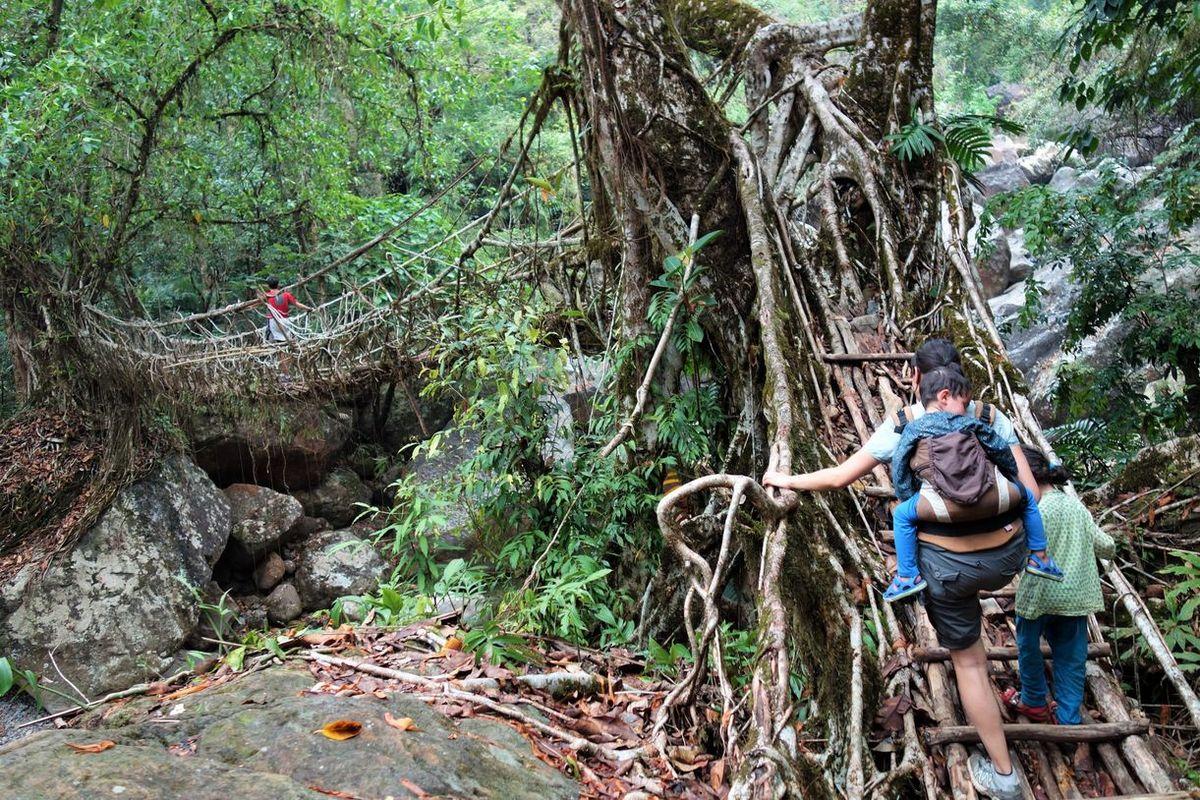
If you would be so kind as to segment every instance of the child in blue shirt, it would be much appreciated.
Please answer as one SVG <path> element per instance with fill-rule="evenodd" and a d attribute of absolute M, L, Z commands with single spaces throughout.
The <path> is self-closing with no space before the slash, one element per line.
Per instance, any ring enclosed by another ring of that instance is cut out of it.
<path fill-rule="evenodd" d="M 899 503 L 893 511 L 894 542 L 897 553 L 897 573 L 883 595 L 889 603 L 917 594 L 928 586 L 917 570 L 918 530 L 934 543 L 953 551 L 957 540 L 972 537 L 968 551 L 1003 545 L 1013 537 L 1017 518 L 1022 521 L 1030 552 L 1025 572 L 1060 582 L 1064 575 L 1046 551 L 1046 536 L 1036 500 L 1017 478 L 1017 467 L 1008 443 L 986 422 L 965 413 L 971 398 L 971 385 L 957 364 L 924 374 L 921 384 L 921 399 L 927 413 L 910 422 L 902 423 L 901 438 L 892 457 L 892 477 Z"/>

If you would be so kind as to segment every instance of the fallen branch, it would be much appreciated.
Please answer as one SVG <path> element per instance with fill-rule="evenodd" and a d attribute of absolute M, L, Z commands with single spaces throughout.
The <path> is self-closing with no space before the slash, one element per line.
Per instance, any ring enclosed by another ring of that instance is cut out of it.
<path fill-rule="evenodd" d="M 1184 675 L 1158 627 L 1136 591 L 1128 582 L 1115 562 L 1102 561 L 1107 576 L 1117 590 L 1120 600 L 1168 679 L 1182 700 L 1194 727 L 1200 728 L 1200 700 Z"/>
<path fill-rule="evenodd" d="M 447 681 L 379 666 L 365 661 L 328 656 L 316 653 L 306 653 L 302 658 L 322 664 L 347 668 L 375 676 L 420 686 L 431 691 L 434 696 L 448 697 L 482 706 L 500 715 L 521 723 L 559 740 L 578 753 L 586 755 L 594 754 L 615 762 L 630 761 L 642 755 L 648 755 L 647 748 L 619 750 L 595 743 L 556 727 L 482 695 L 458 688 Z"/>
<path fill-rule="evenodd" d="M 16 725 L 18 729 L 53 720 L 67 718 L 117 700 L 146 694 L 154 687 L 165 685 L 171 685 L 183 678 L 193 674 L 191 670 L 183 670 L 168 678 L 163 681 L 140 683 L 123 690 L 113 692 L 89 703 L 66 709 Z"/>

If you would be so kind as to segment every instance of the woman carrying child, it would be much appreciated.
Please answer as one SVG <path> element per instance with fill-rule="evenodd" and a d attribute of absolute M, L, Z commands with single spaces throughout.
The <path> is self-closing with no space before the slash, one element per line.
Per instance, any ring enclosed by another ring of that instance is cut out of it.
<path fill-rule="evenodd" d="M 928 610 L 940 643 L 950 651 L 961 703 L 970 724 L 975 727 L 988 756 L 971 755 L 968 765 L 976 790 L 1001 800 L 1018 800 L 1022 795 L 1003 731 L 1000 709 L 991 687 L 986 651 L 981 639 L 982 615 L 977 591 L 1003 585 L 1026 566 L 1028 552 L 1024 530 L 1014 533 L 1009 542 L 957 558 L 971 569 L 964 571 L 933 571 L 923 577 L 932 578 L 929 594 L 941 597 L 939 601 L 930 603 Z M 784 489 L 816 491 L 846 487 L 880 465 L 890 463 L 902 437 L 896 419 L 885 420 L 862 448 L 838 466 L 793 476 L 770 472 L 763 476 L 763 484 Z M 945 339 L 931 339 L 918 348 L 914 357 L 916 389 L 920 387 L 922 375 L 953 364 L 962 369 L 958 350 Z M 1036 499 L 1038 490 L 1011 422 L 997 410 L 987 420 L 1012 453 L 1020 482 Z M 927 413 L 919 402 L 902 410 L 909 422 Z M 983 417 L 977 401 L 971 401 L 963 410 L 969 415 Z M 928 552 L 931 547 L 923 542 L 919 549 Z"/>
<path fill-rule="evenodd" d="M 1089 511 L 1078 499 L 1060 490 L 1070 477 L 1061 464 L 1052 463 L 1040 449 L 1026 445 L 1022 449 L 1042 492 L 1039 504 L 1049 545 L 1067 576 L 1061 584 L 1037 580 L 1020 580 L 1016 598 L 1018 659 L 1021 689 L 1008 691 L 1004 698 L 1011 707 L 1035 722 L 1048 723 L 1056 717 L 1059 724 L 1080 724 L 1084 689 L 1088 639 L 1087 622 L 1089 614 L 1104 608 L 1096 557 L 1112 557 L 1114 540 L 1097 526 Z M 1050 647 L 1053 664 L 1053 694 L 1057 708 L 1053 714 L 1049 704 L 1041 640 L 1044 636 Z"/>

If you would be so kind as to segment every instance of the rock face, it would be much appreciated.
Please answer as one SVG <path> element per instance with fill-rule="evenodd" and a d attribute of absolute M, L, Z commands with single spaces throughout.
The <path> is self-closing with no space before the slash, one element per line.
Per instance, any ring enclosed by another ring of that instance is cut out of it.
<path fill-rule="evenodd" d="M 987 87 L 984 91 L 987 97 L 997 101 L 997 111 L 1002 112 L 1010 106 L 1026 98 L 1032 93 L 1032 89 L 1027 84 L 1011 82 L 1000 82 Z"/>
<path fill-rule="evenodd" d="M 262 486 L 247 484 L 235 484 L 223 490 L 232 514 L 231 546 L 235 545 L 243 552 L 238 554 L 249 558 L 251 565 L 259 562 L 267 553 L 276 549 L 285 535 L 304 515 L 302 505 L 297 499 Z"/>
<path fill-rule="evenodd" d="M 1004 161 L 982 169 L 975 175 L 982 186 L 982 195 L 986 199 L 998 194 L 1016 191 L 1030 185 L 1030 179 L 1019 163 L 1012 161 Z"/>
<path fill-rule="evenodd" d="M 396 390 L 392 406 L 382 430 L 382 443 L 391 448 L 397 449 L 422 440 L 443 429 L 449 424 L 453 416 L 454 408 L 452 401 L 449 397 L 434 398 L 418 396 L 414 387 L 412 400 L 400 389 Z"/>
<path fill-rule="evenodd" d="M 351 525 L 363 510 L 360 504 L 370 503 L 372 491 L 353 470 L 339 468 L 335 470 L 318 486 L 309 490 L 296 492 L 294 496 L 301 504 L 306 515 L 326 519 L 334 528 L 343 528 Z"/>
<path fill-rule="evenodd" d="M 0 649 L 22 667 L 32 669 L 55 689 L 75 694 L 59 677 L 49 654 L 68 678 L 92 698 L 145 679 L 166 665 L 197 622 L 199 613 L 192 587 L 205 587 L 230 533 L 231 523 L 229 503 L 204 472 L 183 457 L 168 457 L 151 476 L 124 490 L 70 552 L 53 563 L 45 575 L 35 579 L 28 570 L 0 590 Z M 66 702 L 51 695 L 43 700 L 52 707 Z"/>
<path fill-rule="evenodd" d="M 339 596 L 358 595 L 374 590 L 387 573 L 387 564 L 371 544 L 362 539 L 351 530 L 335 530 L 318 534 L 303 544 L 297 558 L 294 582 L 304 609 L 317 610 L 329 607 Z"/>
<path fill-rule="evenodd" d="M 319 799 L 331 796 L 368 798 L 428 796 L 506 800 L 565 800 L 578 797 L 581 787 L 533 756 L 529 742 L 504 723 L 480 718 L 453 721 L 412 696 L 393 692 L 385 700 L 306 694 L 314 681 L 306 672 L 276 667 L 182 698 L 169 726 L 147 721 L 148 700 L 138 700 L 93 731 L 49 731 L 29 737 L 0 752 L 0 774 L 4 775 L 6 800 L 91 800 L 102 797 L 266 800 Z M 332 741 L 312 732 L 336 718 L 361 721 L 363 733 L 347 741 Z M 64 743 L 93 743 L 107 738 L 117 746 L 100 753 L 80 757 Z M 412 719 L 417 730 L 401 731 L 386 724 L 384 714 Z M 166 749 L 182 742 L 193 742 L 195 753 L 181 756 Z"/>
<path fill-rule="evenodd" d="M 456 476 L 458 468 L 479 448 L 480 440 L 479 432 L 456 429 L 448 433 L 440 451 L 435 455 L 418 455 L 407 466 L 406 474 L 417 483 L 436 489 L 459 480 Z M 438 509 L 442 521 L 438 528 L 440 543 L 454 551 L 451 557 L 470 551 L 478 545 L 478 533 L 468 506 L 460 501 Z"/>
<path fill-rule="evenodd" d="M 306 489 L 319 485 L 332 466 L 333 459 L 346 445 L 351 434 L 352 422 L 350 416 L 335 409 L 286 406 L 236 414 L 202 413 L 193 419 L 190 434 L 196 462 L 222 487 L 236 482 L 261 484 L 283 491 Z"/>

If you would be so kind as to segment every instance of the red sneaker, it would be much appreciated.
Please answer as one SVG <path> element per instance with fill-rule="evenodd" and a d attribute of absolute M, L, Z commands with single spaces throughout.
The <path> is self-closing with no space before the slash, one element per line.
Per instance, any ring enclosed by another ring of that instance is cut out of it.
<path fill-rule="evenodd" d="M 1019 690 L 1015 688 L 1009 688 L 1002 695 L 1002 699 L 1006 706 L 1036 723 L 1047 724 L 1055 724 L 1056 720 L 1050 705 L 1034 706 L 1027 705 L 1021 701 Z"/>

